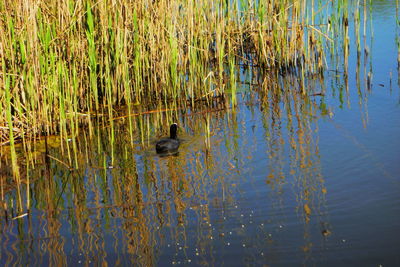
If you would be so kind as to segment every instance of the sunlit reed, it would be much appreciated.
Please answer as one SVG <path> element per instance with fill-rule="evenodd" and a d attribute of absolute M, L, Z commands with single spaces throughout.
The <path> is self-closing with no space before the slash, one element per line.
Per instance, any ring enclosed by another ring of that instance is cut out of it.
<path fill-rule="evenodd" d="M 12 120 L 15 134 L 33 137 L 40 135 L 60 134 L 65 138 L 76 133 L 81 125 L 86 125 L 91 129 L 91 117 L 112 117 L 115 110 L 122 105 L 139 105 L 150 108 L 149 104 L 169 104 L 174 108 L 190 103 L 193 107 L 198 99 L 209 101 L 213 96 L 224 95 L 227 89 L 234 105 L 236 94 L 236 64 L 251 64 L 263 66 L 269 69 L 278 68 L 300 67 L 301 75 L 320 71 L 325 61 L 324 43 L 332 41 L 325 25 L 330 15 L 338 17 L 336 10 L 346 9 L 347 2 L 329 5 L 319 5 L 319 11 L 314 11 L 314 1 L 269 1 L 265 2 L 233 1 L 213 1 L 205 0 L 193 2 L 177 1 L 125 1 L 121 3 L 107 0 L 98 2 L 89 1 L 6 1 L 0 3 L 1 29 L 2 87 L 9 83 L 9 103 L 12 107 Z M 7 101 L 3 89 L 0 100 L 2 107 L 6 107 Z M 11 135 L 6 132 L 2 134 L 2 143 L 9 142 Z M 0 126 L 4 126 L 6 115 L 4 111 L 0 114 Z M 314 18 L 318 15 L 318 25 Z"/>

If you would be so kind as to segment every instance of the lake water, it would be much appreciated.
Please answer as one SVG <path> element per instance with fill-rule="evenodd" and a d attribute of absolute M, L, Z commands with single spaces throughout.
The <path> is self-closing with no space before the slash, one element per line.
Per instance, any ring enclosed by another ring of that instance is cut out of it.
<path fill-rule="evenodd" d="M 53 157 L 37 156 L 35 168 L 27 166 L 31 178 L 29 196 L 32 208 L 28 216 L 13 220 L 14 213 L 1 217 L 0 231 L 1 246 L 0 265 L 92 265 L 161 266 L 184 265 L 240 266 L 400 266 L 400 90 L 398 83 L 396 35 L 396 1 L 374 1 L 372 9 L 373 39 L 368 37 L 369 56 L 358 65 L 355 44 L 350 47 L 347 84 L 342 71 L 327 70 L 324 78 L 306 81 L 308 90 L 323 95 L 305 96 L 291 92 L 299 90 L 296 76 L 287 75 L 275 84 L 253 85 L 256 74 L 248 70 L 241 71 L 237 107 L 224 109 L 217 106 L 210 110 L 167 114 L 165 121 L 177 120 L 180 127 L 178 135 L 183 141 L 178 156 L 158 157 L 154 149 L 154 142 L 161 135 L 160 131 L 150 130 L 151 136 L 129 135 L 127 120 L 116 121 L 114 128 L 115 140 L 110 139 L 110 127 L 100 125 L 94 128 L 95 138 L 82 131 L 76 143 L 78 154 L 61 153 L 60 143 L 56 137 L 48 139 L 47 152 Z M 70 172 L 63 163 L 68 156 L 77 159 L 80 168 Z M 144 126 L 156 115 L 146 114 L 136 124 Z M 5 200 L 15 198 L 16 191 L 6 190 Z M 372 73 L 371 88 L 367 85 L 368 73 Z M 354 40 L 354 30 L 350 27 L 349 37 Z M 169 124 L 162 129 L 167 134 Z"/>

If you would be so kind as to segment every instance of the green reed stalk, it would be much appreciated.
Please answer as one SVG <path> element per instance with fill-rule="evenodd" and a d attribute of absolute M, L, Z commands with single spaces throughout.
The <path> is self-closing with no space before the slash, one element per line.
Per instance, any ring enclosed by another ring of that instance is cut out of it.
<path fill-rule="evenodd" d="M 172 96 L 175 100 L 176 99 L 180 96 L 178 96 L 177 87 L 179 83 L 178 79 L 179 75 L 177 70 L 178 62 L 178 43 L 175 35 L 176 35 L 175 29 L 171 23 L 169 30 L 169 39 L 170 51 L 171 51 L 169 67 L 171 85 L 173 93 L 172 92 Z"/>
<path fill-rule="evenodd" d="M 235 59 L 234 54 L 230 53 L 229 58 L 229 63 L 230 81 L 231 99 L 232 105 L 235 106 L 236 106 L 237 103 L 236 98 L 236 72 Z M 230 40 L 228 38 L 228 47 L 231 52 L 232 48 Z"/>
<path fill-rule="evenodd" d="M 88 63 L 89 70 L 90 84 L 91 92 L 93 95 L 93 99 L 95 103 L 95 108 L 97 112 L 99 109 L 99 100 L 97 82 L 97 59 L 96 52 L 95 35 L 95 31 L 94 18 L 92 13 L 91 6 L 89 0 L 86 4 L 87 8 L 86 9 L 86 19 L 87 25 L 86 34 L 88 46 L 88 50 L 89 64 Z M 88 106 L 90 110 L 92 98 L 88 98 Z"/>
<path fill-rule="evenodd" d="M 141 95 L 142 81 L 142 77 L 141 72 L 142 74 L 141 57 L 141 46 L 140 41 L 138 20 L 137 15 L 135 10 L 133 14 L 133 28 L 134 32 L 133 35 L 134 35 L 133 39 L 134 51 L 134 63 L 133 67 L 134 71 L 135 90 L 137 91 L 136 96 L 136 103 L 140 103 L 139 96 Z M 125 91 L 128 87 L 128 83 L 125 84 L 126 88 Z M 129 73 L 127 68 L 125 72 Z M 124 61 L 128 57 L 124 57 Z M 129 79 L 128 75 L 127 77 L 127 81 Z M 129 93 L 126 95 L 130 95 Z"/>

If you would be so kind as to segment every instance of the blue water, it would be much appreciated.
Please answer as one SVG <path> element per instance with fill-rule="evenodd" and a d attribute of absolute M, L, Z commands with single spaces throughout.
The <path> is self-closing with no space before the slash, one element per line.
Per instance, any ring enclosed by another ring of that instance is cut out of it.
<path fill-rule="evenodd" d="M 303 96 L 286 92 L 297 90 L 295 77 L 283 77 L 280 82 L 281 96 L 277 97 L 272 90 L 259 93 L 262 88 L 256 86 L 252 92 L 244 83 L 239 89 L 237 107 L 189 116 L 183 115 L 178 118 L 183 143 L 178 156 L 158 157 L 154 151 L 153 139 L 159 137 L 154 133 L 145 145 L 141 145 L 140 136 L 134 136 L 134 146 L 130 146 L 130 136 L 117 126 L 115 147 L 111 150 L 107 133 L 89 142 L 83 135 L 79 143 L 83 152 L 76 156 L 86 163 L 76 172 L 69 172 L 60 162 L 40 160 L 33 172 L 31 193 L 32 207 L 29 216 L 14 220 L 1 218 L 1 248 L 0 261 L 2 265 L 93 265 L 160 266 L 183 265 L 239 266 L 400 266 L 398 229 L 400 225 L 400 89 L 398 85 L 395 8 L 395 1 L 375 1 L 372 9 L 373 26 L 368 28 L 367 44 L 371 54 L 365 59 L 361 54 L 360 79 L 359 87 L 356 78 L 357 61 L 355 45 L 351 42 L 347 87 L 342 66 L 335 72 L 333 67 L 326 71 L 323 81 L 307 80 L 308 88 L 324 92 L 324 96 Z M 372 72 L 372 88 L 368 90 L 365 80 L 365 73 Z M 354 31 L 350 28 L 350 39 L 354 38 Z M 50 152 L 55 153 L 60 150 L 55 146 Z M 248 77 L 249 73 L 245 71 L 240 77 Z"/>

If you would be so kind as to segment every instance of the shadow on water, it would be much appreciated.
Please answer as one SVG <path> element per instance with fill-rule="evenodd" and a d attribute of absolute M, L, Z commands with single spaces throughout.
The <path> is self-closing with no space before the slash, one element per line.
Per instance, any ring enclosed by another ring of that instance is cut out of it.
<path fill-rule="evenodd" d="M 398 204 L 399 183 L 394 174 L 397 168 L 381 162 L 398 158 L 396 152 L 386 150 L 377 156 L 372 151 L 380 151 L 378 147 L 369 147 L 369 139 L 363 135 L 370 123 L 370 103 L 372 91 L 367 58 L 362 59 L 357 51 L 357 63 L 341 61 L 345 69 L 301 80 L 297 73 L 263 72 L 258 68 L 242 68 L 237 72 L 241 82 L 238 86 L 237 107 L 225 99 L 217 99 L 209 108 L 185 109 L 163 107 L 163 112 L 150 112 L 135 106 L 119 112 L 111 121 L 100 120 L 64 142 L 62 138 L 53 136 L 35 142 L 31 148 L 18 148 L 31 151 L 20 158 L 22 203 L 27 203 L 29 211 L 21 214 L 18 209 L 16 184 L 11 173 L 7 149 L 2 148 L 0 226 L 1 249 L 0 262 L 4 265 L 50 265 L 99 264 L 144 266 L 186 264 L 226 266 L 270 264 L 291 265 L 383 263 L 385 256 L 390 264 L 400 260 L 392 254 L 399 242 L 387 236 L 396 233 L 399 225 Z M 171 156 L 156 155 L 154 144 L 159 137 L 167 135 L 172 121 L 180 124 L 178 135 L 182 142 L 178 154 Z M 366 237 L 377 225 L 381 227 L 382 238 Z M 350 128 L 360 122 L 357 139 Z M 391 125 L 380 125 L 393 133 L 400 130 Z M 371 199 L 364 207 L 359 198 L 366 195 Z M 362 257 L 359 251 L 364 249 L 371 254 Z M 313 93 L 302 94 L 305 85 Z M 391 220 L 378 221 L 389 213 Z M 394 205 L 373 206 L 386 201 Z M 350 53 L 344 45 L 341 56 Z M 376 95 L 383 98 L 384 94 L 377 90 Z M 399 115 L 398 107 L 390 110 Z M 376 177 L 392 178 L 377 181 Z M 383 245 L 376 248 L 373 241 Z M 356 73 L 349 73 L 353 65 Z M 373 210 L 372 216 L 364 210 Z M 361 165 L 370 167 L 367 172 Z"/>

